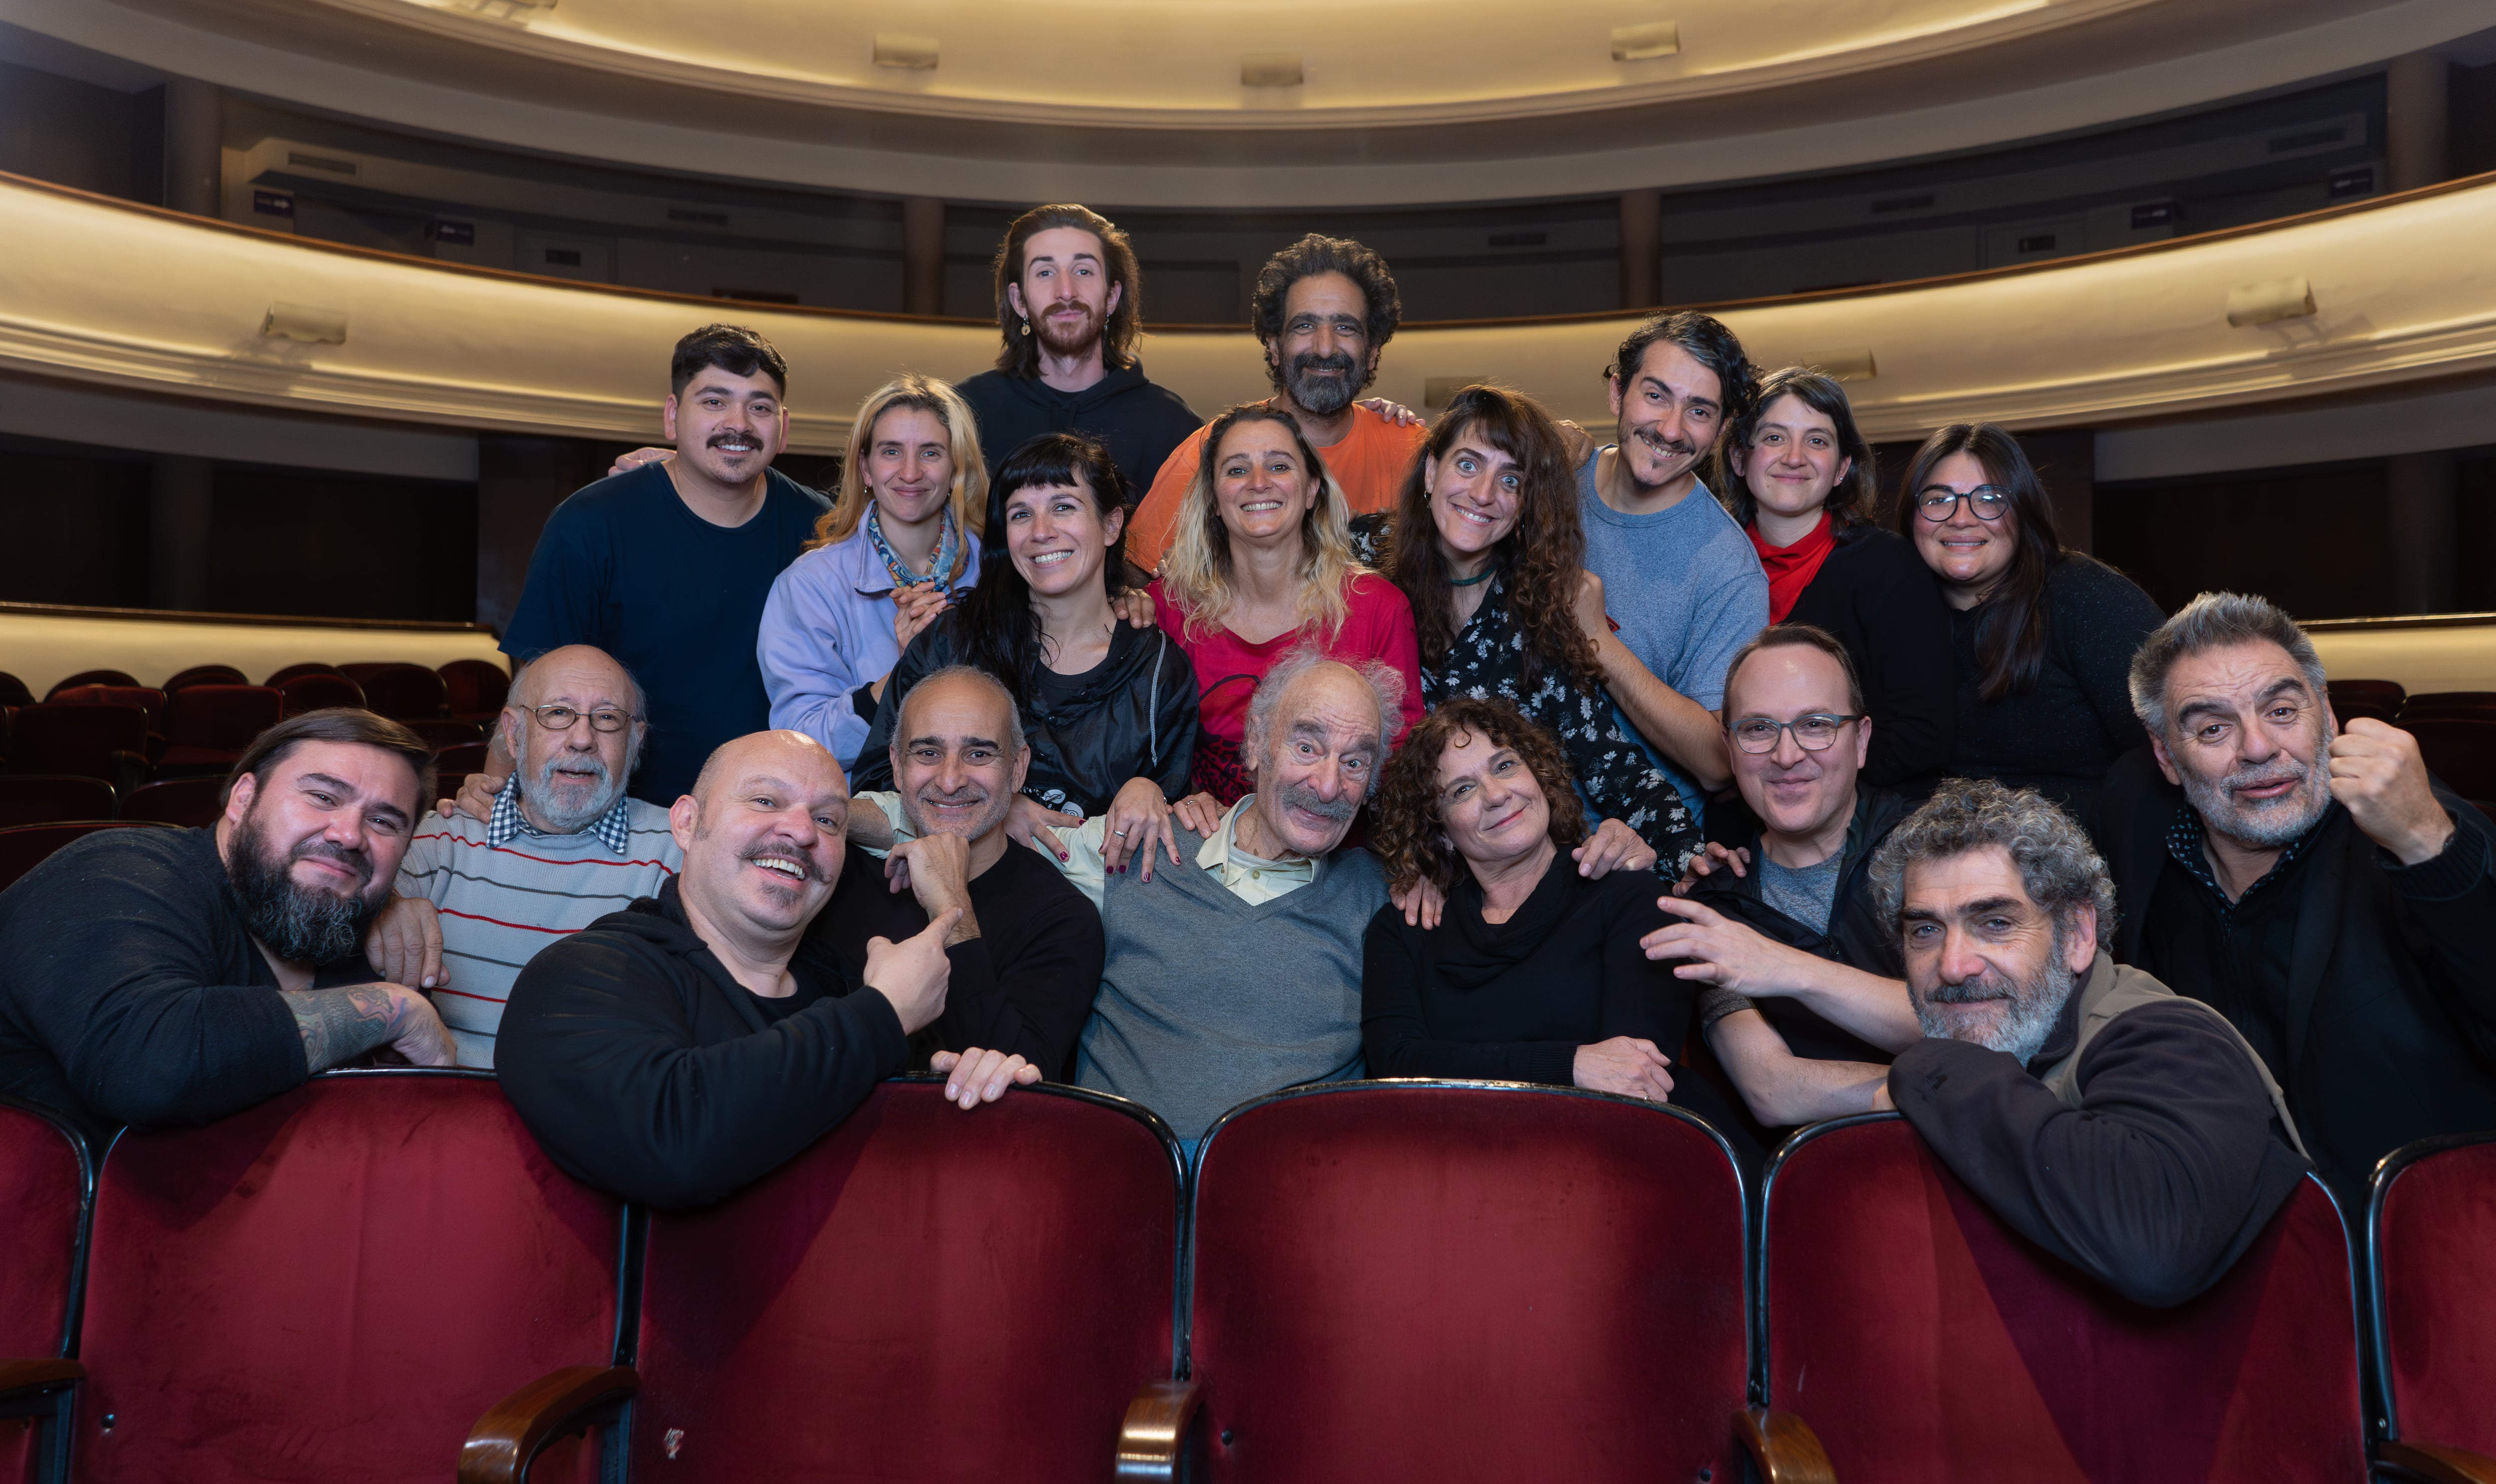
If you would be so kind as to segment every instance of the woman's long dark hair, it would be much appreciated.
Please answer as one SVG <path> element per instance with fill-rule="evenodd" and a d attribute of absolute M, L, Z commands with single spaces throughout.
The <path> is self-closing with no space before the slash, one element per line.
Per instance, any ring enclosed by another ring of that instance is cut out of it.
<path fill-rule="evenodd" d="M 1892 528 L 1913 543 L 1921 521 L 1919 497 L 1940 461 L 1966 452 L 1982 466 L 1987 481 L 2006 492 L 2014 548 L 2011 566 L 1976 611 L 1976 651 L 1982 677 L 1980 696 L 1989 703 L 2036 690 L 2044 665 L 2049 631 L 2048 577 L 2063 556 L 2049 498 L 2019 443 L 2009 431 L 1991 423 L 1953 423 L 1932 433 L 1910 461 L 1892 514 Z"/>
<path fill-rule="evenodd" d="M 1585 551 L 1576 478 L 1557 428 L 1544 409 L 1526 395 L 1501 387 L 1476 385 L 1457 392 L 1418 453 L 1400 493 L 1387 573 L 1412 604 L 1422 665 L 1440 666 L 1457 637 L 1451 572 L 1439 546 L 1426 494 L 1428 470 L 1469 432 L 1513 460 L 1521 477 L 1518 523 L 1490 553 L 1511 609 L 1525 639 L 1520 678 L 1529 691 L 1546 665 L 1588 692 L 1601 687 L 1594 646 L 1577 623 L 1574 609 Z"/>
<path fill-rule="evenodd" d="M 1102 444 L 1074 433 L 1049 433 L 1030 439 L 1007 457 L 990 481 L 979 580 L 964 602 L 957 620 L 965 661 L 996 675 L 1012 691 L 1018 708 L 1029 708 L 1031 676 L 1045 664 L 1042 626 L 1026 581 L 1012 560 L 1007 538 L 1007 502 L 1017 491 L 1031 487 L 1073 486 L 1084 489 L 1101 517 L 1125 507 L 1128 485 Z M 1101 573 L 1107 596 L 1114 600 L 1123 590 L 1124 528 L 1106 546 Z"/>

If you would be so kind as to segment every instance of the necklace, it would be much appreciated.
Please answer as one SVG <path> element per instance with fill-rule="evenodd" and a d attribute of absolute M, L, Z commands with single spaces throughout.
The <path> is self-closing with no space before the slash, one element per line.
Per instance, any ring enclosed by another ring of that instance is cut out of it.
<path fill-rule="evenodd" d="M 1468 587 L 1477 585 L 1489 579 L 1495 574 L 1496 567 L 1486 567 L 1482 572 L 1470 577 L 1449 579 L 1452 587 Z"/>

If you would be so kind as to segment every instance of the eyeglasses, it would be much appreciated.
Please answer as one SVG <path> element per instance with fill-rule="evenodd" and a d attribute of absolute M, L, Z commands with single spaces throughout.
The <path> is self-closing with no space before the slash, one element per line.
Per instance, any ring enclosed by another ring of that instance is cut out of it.
<path fill-rule="evenodd" d="M 2009 495 L 2003 488 L 1987 484 L 1963 493 L 1940 485 L 1930 486 L 1919 494 L 1918 503 L 1919 514 L 1927 522 L 1941 524 L 1952 518 L 1960 502 L 1965 500 L 1979 519 L 1989 522 L 1998 520 L 2009 506 Z"/>
<path fill-rule="evenodd" d="M 1768 754 L 1778 747 L 1781 732 L 1791 731 L 1796 743 L 1807 752 L 1821 752 L 1831 748 L 1844 725 L 1863 719 L 1858 715 L 1811 714 L 1789 723 L 1759 716 L 1738 719 L 1728 727 L 1740 751 L 1755 755 Z"/>
<path fill-rule="evenodd" d="M 613 709 L 601 709 L 585 713 L 565 705 L 549 704 L 530 709 L 539 727 L 559 732 L 569 731 L 581 717 L 586 716 L 592 728 L 597 732 L 611 733 L 622 730 L 632 720 L 625 712 Z"/>

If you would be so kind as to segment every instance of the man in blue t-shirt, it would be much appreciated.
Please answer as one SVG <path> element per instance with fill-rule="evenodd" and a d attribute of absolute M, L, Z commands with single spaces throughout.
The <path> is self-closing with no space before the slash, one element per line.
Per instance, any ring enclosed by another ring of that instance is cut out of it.
<path fill-rule="evenodd" d="M 1720 321 L 1687 310 L 1650 318 L 1623 342 L 1606 375 L 1617 428 L 1614 444 L 1597 449 L 1578 469 L 1586 568 L 1597 580 L 1586 595 L 1588 628 L 1602 633 L 1606 615 L 1618 630 L 1598 639 L 1598 659 L 1619 713 L 1651 747 L 1697 815 L 1705 793 L 1732 778 L 1719 713 L 1730 660 L 1768 623 L 1768 586 L 1752 542 L 1699 477 L 1723 429 L 1748 411 L 1758 380 L 1738 341 Z"/>
<path fill-rule="evenodd" d="M 650 723 L 632 795 L 666 808 L 689 790 L 704 759 L 725 740 L 769 727 L 768 701 L 756 659 L 759 619 L 774 578 L 795 559 L 827 507 L 825 499 L 769 468 L 786 442 L 786 361 L 762 335 L 742 327 L 714 324 L 686 335 L 674 349 L 663 426 L 675 453 L 598 481 L 572 494 L 549 517 L 534 552 L 524 590 L 500 648 L 520 663 L 565 645 L 589 644 L 611 656 L 641 683 Z M 511 767 L 498 740 L 494 757 L 462 795 L 477 794 L 486 810 Z"/>

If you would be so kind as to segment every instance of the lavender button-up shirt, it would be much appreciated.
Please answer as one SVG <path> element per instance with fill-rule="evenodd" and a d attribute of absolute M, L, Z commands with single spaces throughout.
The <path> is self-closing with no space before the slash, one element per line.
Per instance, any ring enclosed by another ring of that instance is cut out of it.
<path fill-rule="evenodd" d="M 849 768 L 869 733 L 871 715 L 860 715 L 851 698 L 855 690 L 887 674 L 897 661 L 891 577 L 861 528 L 846 540 L 800 554 L 775 580 L 763 613 L 758 638 L 758 659 L 770 703 L 770 726 L 813 735 Z M 956 601 L 976 583 L 979 567 L 979 541 L 972 538 L 962 574 L 952 589 Z"/>

